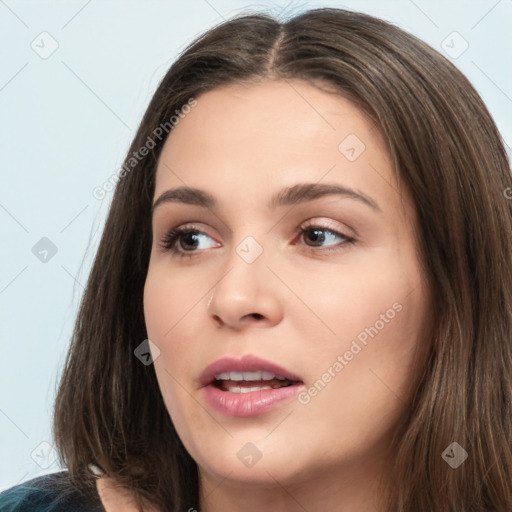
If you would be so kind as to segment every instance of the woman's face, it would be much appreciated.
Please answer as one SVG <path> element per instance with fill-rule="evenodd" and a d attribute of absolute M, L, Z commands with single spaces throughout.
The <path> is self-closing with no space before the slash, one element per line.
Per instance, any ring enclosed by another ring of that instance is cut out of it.
<path fill-rule="evenodd" d="M 153 244 L 144 294 L 144 311 L 149 339 L 154 343 L 155 369 L 163 398 L 180 438 L 199 466 L 202 479 L 287 485 L 347 470 L 354 480 L 358 474 L 367 477 L 382 464 L 394 425 L 405 411 L 419 369 L 413 366 L 425 345 L 428 302 L 426 282 L 417 255 L 414 234 L 416 219 L 409 196 L 398 187 L 385 142 L 374 124 L 353 103 L 300 81 L 265 82 L 251 86 L 231 85 L 199 95 L 196 106 L 177 123 L 166 142 L 157 167 L 153 220 Z M 167 234 L 178 227 L 188 232 L 173 240 Z"/>

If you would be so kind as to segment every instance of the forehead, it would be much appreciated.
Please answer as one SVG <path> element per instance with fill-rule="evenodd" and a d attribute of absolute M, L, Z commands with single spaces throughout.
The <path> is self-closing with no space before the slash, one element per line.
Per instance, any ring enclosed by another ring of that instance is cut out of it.
<path fill-rule="evenodd" d="M 335 181 L 346 186 L 362 189 L 369 195 L 379 196 L 386 201 L 395 193 L 394 175 L 385 140 L 373 122 L 351 102 L 339 95 L 328 93 L 302 81 L 291 81 L 268 81 L 255 85 L 233 84 L 207 92 L 197 97 L 197 105 L 175 125 L 164 146 L 157 169 L 155 197 L 169 188 L 187 185 L 205 189 L 225 200 L 266 201 L 272 190 L 299 182 Z M 236 197 L 232 192 L 236 188 Z"/>

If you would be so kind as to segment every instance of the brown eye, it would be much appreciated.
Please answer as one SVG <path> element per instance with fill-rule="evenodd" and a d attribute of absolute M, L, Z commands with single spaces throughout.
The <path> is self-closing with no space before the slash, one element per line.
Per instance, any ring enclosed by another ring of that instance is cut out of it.
<path fill-rule="evenodd" d="M 308 246 L 313 247 L 322 247 L 326 246 L 329 247 L 345 245 L 354 241 L 355 240 L 329 228 L 318 226 L 310 226 L 305 228 L 301 228 L 301 237 Z M 336 239 L 341 240 L 341 242 L 336 243 Z"/>
<path fill-rule="evenodd" d="M 161 241 L 161 247 L 166 251 L 170 251 L 173 255 L 184 256 L 192 256 L 197 253 L 211 247 L 199 247 L 204 241 L 212 238 L 199 230 L 185 227 L 181 227 L 172 230 L 166 234 Z M 209 245 L 214 247 L 219 245 L 215 243 Z"/>

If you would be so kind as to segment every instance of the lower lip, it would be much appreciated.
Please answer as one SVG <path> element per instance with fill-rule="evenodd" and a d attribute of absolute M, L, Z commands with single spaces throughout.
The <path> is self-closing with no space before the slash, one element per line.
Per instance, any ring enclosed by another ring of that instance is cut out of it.
<path fill-rule="evenodd" d="M 275 389 L 265 389 L 244 393 L 235 393 L 227 391 L 223 391 L 211 384 L 204 387 L 207 402 L 216 411 L 225 415 L 231 416 L 244 417 L 253 416 L 265 413 L 274 409 L 286 401 L 291 399 L 297 395 L 303 384 L 296 384 Z"/>

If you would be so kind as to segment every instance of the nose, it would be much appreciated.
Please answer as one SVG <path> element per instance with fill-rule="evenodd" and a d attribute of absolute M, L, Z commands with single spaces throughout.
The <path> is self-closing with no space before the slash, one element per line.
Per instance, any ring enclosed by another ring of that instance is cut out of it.
<path fill-rule="evenodd" d="M 268 268 L 261 257 L 251 263 L 245 262 L 236 253 L 230 261 L 229 269 L 218 282 L 208 300 L 208 314 L 219 327 L 225 327 L 237 330 L 241 330 L 248 326 L 263 327 L 272 327 L 281 321 L 283 313 L 282 307 L 283 301 L 279 296 L 280 289 L 279 282 Z"/>

